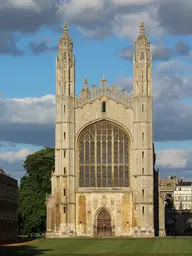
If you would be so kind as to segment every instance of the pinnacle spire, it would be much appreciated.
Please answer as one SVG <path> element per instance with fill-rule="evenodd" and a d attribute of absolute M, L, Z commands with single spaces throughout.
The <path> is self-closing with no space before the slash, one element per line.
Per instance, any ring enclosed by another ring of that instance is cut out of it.
<path fill-rule="evenodd" d="M 66 32 L 68 31 L 68 25 L 66 21 L 63 26 L 63 31 Z"/>
<path fill-rule="evenodd" d="M 103 82 L 105 79 L 105 74 L 103 73 L 102 78 Z"/>
<path fill-rule="evenodd" d="M 72 51 L 73 47 L 73 43 L 69 35 L 68 30 L 68 26 L 67 22 L 65 22 L 62 28 L 63 28 L 63 32 L 60 39 L 58 44 L 59 46 L 59 50 L 63 50 L 62 49 L 67 47 L 69 49 Z"/>
<path fill-rule="evenodd" d="M 84 77 L 84 88 L 87 88 L 88 86 L 88 82 L 87 77 Z"/>
<path fill-rule="evenodd" d="M 141 22 L 139 28 L 140 26 L 140 30 L 139 34 L 141 35 L 145 35 L 145 33 L 144 22 Z"/>

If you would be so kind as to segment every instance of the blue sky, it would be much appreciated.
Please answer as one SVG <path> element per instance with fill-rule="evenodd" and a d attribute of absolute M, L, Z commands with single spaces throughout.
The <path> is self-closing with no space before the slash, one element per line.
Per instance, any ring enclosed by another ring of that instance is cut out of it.
<path fill-rule="evenodd" d="M 28 0 L 25 4 L 20 0 L 12 1 L 6 0 L 0 9 L 0 23 L 5 25 L 0 27 L 1 37 L 0 41 L 1 77 L 0 101 L 1 107 L 0 134 L 0 164 L 5 167 L 12 176 L 19 179 L 24 173 L 22 162 L 29 153 L 37 150 L 44 146 L 53 146 L 54 122 L 55 69 L 56 47 L 62 32 L 62 25 L 67 19 L 69 26 L 69 32 L 74 44 L 74 52 L 76 59 L 76 93 L 79 94 L 83 84 L 84 76 L 88 78 L 89 85 L 95 84 L 99 85 L 103 72 L 110 85 L 114 83 L 130 91 L 132 84 L 132 59 L 134 42 L 138 33 L 139 22 L 145 21 L 146 32 L 150 41 L 153 55 L 154 126 L 154 136 L 157 155 L 157 165 L 160 169 L 163 177 L 173 173 L 184 176 L 188 179 L 192 177 L 192 163 L 191 159 L 192 153 L 192 111 L 192 53 L 191 48 L 192 36 L 191 19 L 192 4 L 185 0 L 180 4 L 179 0 L 170 0 L 155 1 L 148 0 L 144 1 L 118 0 L 96 0 L 91 4 L 89 0 L 81 1 L 74 0 L 66 1 L 50 0 L 46 1 Z M 183 14 L 178 25 L 176 15 L 180 10 Z M 8 18 L 10 14 L 16 22 L 10 23 Z M 1 13 L 9 13 L 7 18 L 5 14 L 1 19 Z M 183 5 L 188 7 L 183 10 Z"/>

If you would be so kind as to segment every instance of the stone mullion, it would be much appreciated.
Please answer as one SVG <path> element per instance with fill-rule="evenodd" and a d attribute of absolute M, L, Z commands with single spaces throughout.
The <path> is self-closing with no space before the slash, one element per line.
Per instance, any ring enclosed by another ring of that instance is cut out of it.
<path fill-rule="evenodd" d="M 85 172 L 86 174 L 85 163 L 85 157 L 86 153 L 85 155 L 86 147 L 86 142 L 84 139 L 83 143 L 84 147 L 83 148 L 84 154 L 83 159 L 84 157 L 83 170 L 83 175 L 84 183 L 84 187 L 86 185 L 86 181 L 85 176 L 86 178 Z"/>
<path fill-rule="evenodd" d="M 88 162 L 89 170 L 89 187 L 91 187 L 91 178 L 92 180 L 91 175 L 91 167 L 90 163 L 91 159 L 91 142 L 89 137 L 89 152 L 88 156 L 89 158 Z"/>
<path fill-rule="evenodd" d="M 118 150 L 118 155 L 117 160 L 118 158 L 117 162 L 118 161 L 117 167 L 118 165 L 118 187 L 120 187 L 120 142 L 118 137 L 117 143 L 118 147 L 117 146 Z"/>
<path fill-rule="evenodd" d="M 94 129 L 95 134 L 94 139 L 94 143 L 95 141 L 94 146 L 94 154 L 95 168 L 95 187 L 97 187 L 97 129 Z"/>
<path fill-rule="evenodd" d="M 111 154 L 112 160 L 111 158 L 112 162 L 112 166 L 111 164 L 112 168 L 112 171 L 111 169 L 112 173 L 112 185 L 114 188 L 114 127 L 112 127 L 112 139 L 111 143 L 112 141 L 111 145 L 112 149 L 111 152 L 112 150 Z"/>
<path fill-rule="evenodd" d="M 108 188 L 108 179 L 109 181 L 108 174 L 108 165 L 109 167 L 108 160 L 108 132 L 107 134 L 108 129 L 106 129 L 106 185 Z"/>
<path fill-rule="evenodd" d="M 103 142 L 102 144 L 103 140 L 103 129 L 101 129 L 101 133 L 100 148 L 100 156 L 101 162 L 100 160 L 101 174 L 101 187 L 103 187 L 103 170 L 102 166 L 103 160 L 103 153 L 102 155 L 103 151 Z"/>
<path fill-rule="evenodd" d="M 125 143 L 123 138 L 122 144 L 123 142 L 123 164 L 122 162 L 123 170 L 123 186 L 125 186 L 125 159 L 124 161 L 125 155 Z M 124 135 L 122 136 L 124 137 Z"/>

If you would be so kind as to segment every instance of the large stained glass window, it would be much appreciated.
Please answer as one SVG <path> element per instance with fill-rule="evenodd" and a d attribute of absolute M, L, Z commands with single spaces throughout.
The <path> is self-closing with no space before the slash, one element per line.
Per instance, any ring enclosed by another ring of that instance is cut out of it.
<path fill-rule="evenodd" d="M 129 163 L 129 139 L 127 133 L 119 126 L 113 123 L 106 121 L 100 121 L 84 129 L 81 133 L 79 137 L 79 186 L 82 187 L 128 187 L 129 183 L 128 181 Z"/>

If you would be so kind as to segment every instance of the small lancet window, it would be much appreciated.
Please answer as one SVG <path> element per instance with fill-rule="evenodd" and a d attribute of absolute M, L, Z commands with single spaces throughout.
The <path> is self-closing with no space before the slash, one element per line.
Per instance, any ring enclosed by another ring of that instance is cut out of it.
<path fill-rule="evenodd" d="M 102 112 L 106 112 L 106 102 L 104 100 L 102 103 Z"/>

